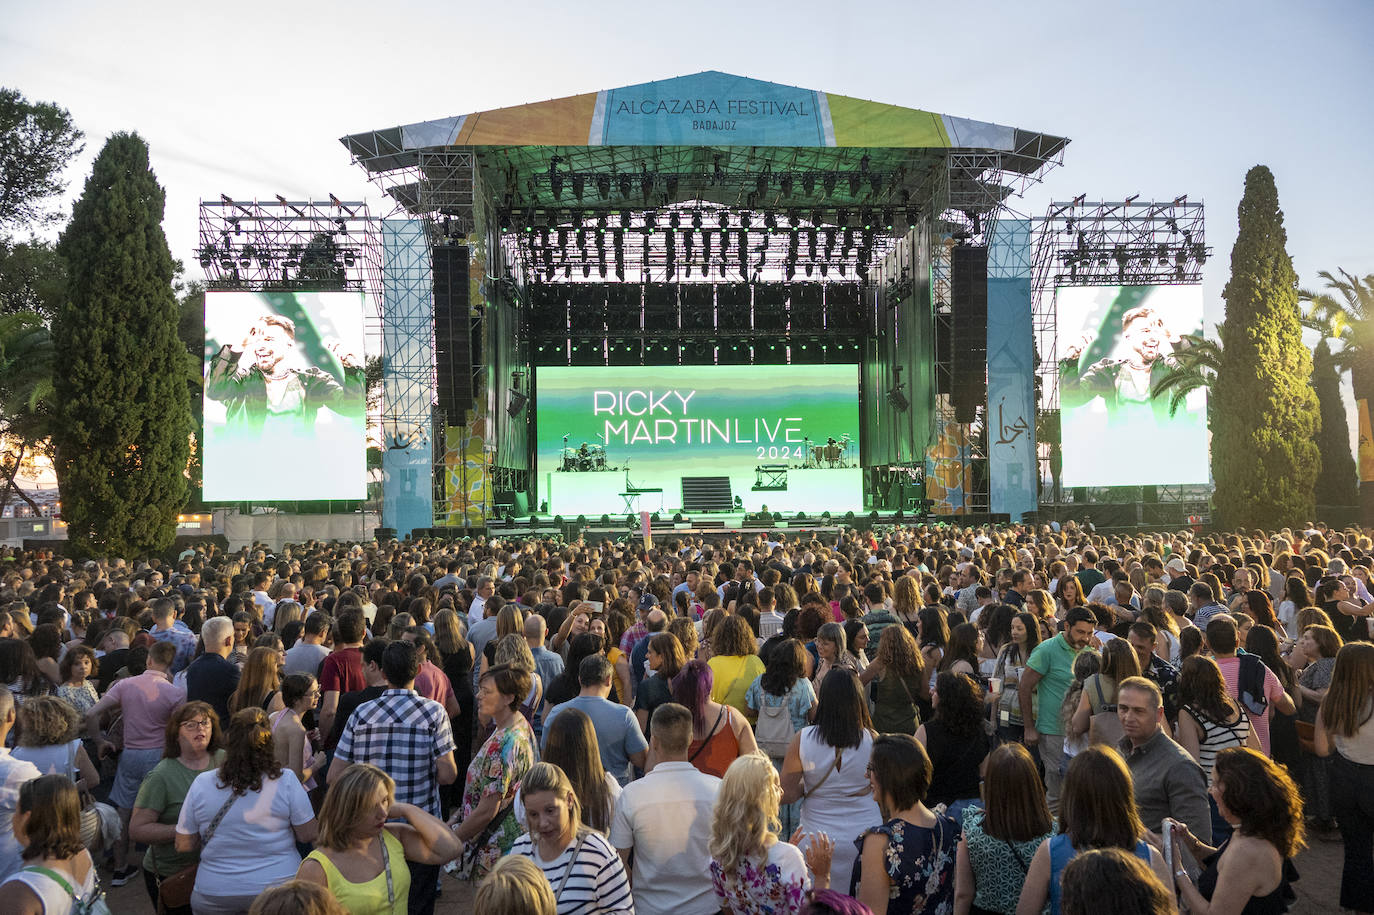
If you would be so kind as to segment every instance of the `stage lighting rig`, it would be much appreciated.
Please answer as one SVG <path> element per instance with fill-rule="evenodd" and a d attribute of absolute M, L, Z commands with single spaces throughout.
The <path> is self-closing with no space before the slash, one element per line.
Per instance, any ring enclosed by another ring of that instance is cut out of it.
<path fill-rule="evenodd" d="M 605 201 L 609 198 L 611 186 L 611 180 L 609 175 L 604 173 L 596 176 L 595 182 L 599 196 Z"/>
<path fill-rule="evenodd" d="M 856 198 L 859 193 L 861 180 L 861 176 L 856 173 L 851 173 L 848 178 L 848 184 L 850 196 Z"/>
<path fill-rule="evenodd" d="M 702 213 L 698 210 L 692 211 L 691 224 L 694 229 L 699 230 L 702 228 Z"/>
<path fill-rule="evenodd" d="M 618 188 L 620 196 L 624 198 L 629 197 L 633 189 L 633 177 L 629 174 L 622 174 L 618 176 Z"/>
<path fill-rule="evenodd" d="M 563 191 L 563 178 L 557 167 L 558 163 L 562 161 L 560 156 L 552 156 L 549 161 L 549 176 L 551 189 L 555 199 L 561 199 Z"/>
<path fill-rule="evenodd" d="M 791 197 L 793 190 L 793 177 L 789 174 L 784 174 L 780 180 L 780 188 L 781 192 L 784 197 Z"/>
<path fill-rule="evenodd" d="M 824 193 L 827 198 L 833 194 L 837 183 L 837 175 L 833 172 L 826 172 L 822 180 L 822 186 Z"/>
<path fill-rule="evenodd" d="M 805 172 L 802 177 L 802 188 L 805 195 L 809 196 L 813 194 L 815 189 L 815 175 L 811 172 Z"/>

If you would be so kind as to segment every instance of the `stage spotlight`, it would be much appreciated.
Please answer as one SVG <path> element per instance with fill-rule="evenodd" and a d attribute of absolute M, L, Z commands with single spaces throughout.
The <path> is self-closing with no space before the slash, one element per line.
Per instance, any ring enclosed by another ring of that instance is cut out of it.
<path fill-rule="evenodd" d="M 584 278 L 589 278 L 590 276 L 591 268 L 590 263 L 586 263 L 584 262 L 582 266 L 582 273 Z"/>
<path fill-rule="evenodd" d="M 917 223 L 919 216 L 918 210 L 915 208 L 908 208 L 906 211 L 906 221 L 909 227 L 913 226 Z"/>
<path fill-rule="evenodd" d="M 849 193 L 853 197 L 858 195 L 860 186 L 861 178 L 857 173 L 851 173 L 848 178 Z"/>
<path fill-rule="evenodd" d="M 891 207 L 883 208 L 882 215 L 882 223 L 887 230 L 892 230 L 894 225 L 894 213 Z"/>
<path fill-rule="evenodd" d="M 721 160 L 722 156 L 719 152 L 713 155 L 713 178 L 715 182 L 720 182 L 724 176 L 724 171 L 721 165 Z"/>
<path fill-rule="evenodd" d="M 700 230 L 702 227 L 702 215 L 700 211 L 693 211 L 691 220 L 691 224 L 694 229 Z"/>
<path fill-rule="evenodd" d="M 766 195 L 768 186 L 768 178 L 766 174 L 761 174 L 756 178 L 755 191 L 759 198 Z"/>
<path fill-rule="evenodd" d="M 641 174 L 641 193 L 643 198 L 646 203 L 648 202 L 653 190 L 654 182 L 656 176 L 644 169 Z"/>
<path fill-rule="evenodd" d="M 764 224 L 768 231 L 771 232 L 777 228 L 777 221 L 775 215 L 770 212 L 765 214 L 764 220 Z"/>
<path fill-rule="evenodd" d="M 622 210 L 619 215 L 620 224 L 622 228 L 629 228 L 631 224 L 631 212 L 624 210 Z"/>
<path fill-rule="evenodd" d="M 586 229 L 578 228 L 576 235 L 576 244 L 579 249 L 585 249 L 586 245 Z"/>
<path fill-rule="evenodd" d="M 669 198 L 674 201 L 677 199 L 679 182 L 678 176 L 674 174 L 666 177 L 666 193 Z"/>
<path fill-rule="evenodd" d="M 834 192 L 837 181 L 837 175 L 833 172 L 827 172 L 824 176 L 822 182 L 822 186 L 825 196 L 829 197 Z"/>
<path fill-rule="evenodd" d="M 721 230 L 727 229 L 729 224 L 728 216 L 725 211 L 721 211 L 718 216 L 718 225 Z"/>
<path fill-rule="evenodd" d="M 1207 253 L 1205 245 L 1198 243 L 1193 246 L 1193 252 L 1194 256 L 1200 265 L 1205 265 L 1207 260 Z"/>
<path fill-rule="evenodd" d="M 611 187 L 611 179 L 609 174 L 602 173 L 597 175 L 595 180 L 599 196 L 604 200 L 609 198 Z"/>
<path fill-rule="evenodd" d="M 672 211 L 669 217 L 669 225 L 671 229 L 676 230 L 680 227 L 680 214 L 676 211 Z"/>
<path fill-rule="evenodd" d="M 789 283 L 794 279 L 795 273 L 795 263 L 789 261 L 785 266 L 785 278 Z"/>
<path fill-rule="evenodd" d="M 618 188 L 620 196 L 627 197 L 632 193 L 633 187 L 633 183 L 632 176 L 628 174 L 623 174 L 618 176 Z"/>
<path fill-rule="evenodd" d="M 565 261 L 564 268 L 564 279 L 570 278 L 571 274 L 571 264 L 566 262 Z"/>
<path fill-rule="evenodd" d="M 741 226 L 746 230 L 750 228 L 752 222 L 751 217 L 748 213 L 744 213 L 741 217 Z"/>
<path fill-rule="evenodd" d="M 828 276 L 828 264 L 826 261 L 822 261 L 819 266 L 820 273 L 822 277 Z"/>
<path fill-rule="evenodd" d="M 563 177 L 557 168 L 557 163 L 561 160 L 556 155 L 550 159 L 549 170 L 550 186 L 555 199 L 561 199 L 563 191 Z"/>
<path fill-rule="evenodd" d="M 815 177 L 813 172 L 805 172 L 802 177 L 802 188 L 805 195 L 813 195 L 815 186 Z"/>
<path fill-rule="evenodd" d="M 585 177 L 579 173 L 572 176 L 572 188 L 575 199 L 580 202 L 583 198 L 585 189 Z"/>
<path fill-rule="evenodd" d="M 883 181 L 882 174 L 874 173 L 869 176 L 871 192 L 875 195 L 881 192 Z"/>
<path fill-rule="evenodd" d="M 597 228 L 604 231 L 608 226 L 608 216 L 602 212 L 597 218 Z"/>
<path fill-rule="evenodd" d="M 656 230 L 657 226 L 655 213 L 651 212 L 646 212 L 644 219 L 644 226 L 646 233 Z"/>
<path fill-rule="evenodd" d="M 780 186 L 781 192 L 784 197 L 790 197 L 793 191 L 793 177 L 789 174 L 785 174 L 780 180 Z"/>
<path fill-rule="evenodd" d="M 213 263 L 213 259 L 208 254 L 202 253 L 199 258 L 199 263 L 202 269 L 209 269 Z"/>

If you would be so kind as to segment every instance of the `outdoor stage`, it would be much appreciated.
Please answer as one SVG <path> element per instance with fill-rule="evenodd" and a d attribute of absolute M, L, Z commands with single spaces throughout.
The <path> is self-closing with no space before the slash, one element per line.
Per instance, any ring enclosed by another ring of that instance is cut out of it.
<path fill-rule="evenodd" d="M 1057 203 L 1041 221 L 1020 216 L 1012 203 L 1064 157 L 1065 137 L 712 72 L 348 135 L 341 143 L 398 208 L 381 220 L 348 203 L 203 201 L 200 256 L 212 288 L 296 296 L 280 307 L 310 316 L 310 290 L 363 290 L 369 345 L 381 344 L 380 497 L 384 531 L 471 530 L 653 512 L 716 520 L 718 513 L 857 517 L 1030 518 L 1043 503 L 1091 504 L 1093 494 L 1064 492 L 1080 484 L 1140 487 L 1142 474 L 1102 482 L 1101 432 L 1159 410 L 1129 401 L 1155 381 L 1151 370 L 1114 380 L 1132 346 L 1168 355 L 1200 319 L 1201 296 L 1158 291 L 1195 284 L 1206 256 L 1200 204 L 1187 202 Z M 1182 412 L 1195 431 L 1199 406 L 1190 400 Z M 1077 323 L 1060 328 L 1058 306 Z"/>

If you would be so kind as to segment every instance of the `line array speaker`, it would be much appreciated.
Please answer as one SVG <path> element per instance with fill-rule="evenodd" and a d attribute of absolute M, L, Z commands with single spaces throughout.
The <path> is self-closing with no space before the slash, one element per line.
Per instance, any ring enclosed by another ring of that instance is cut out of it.
<path fill-rule="evenodd" d="M 985 246 L 958 246 L 953 249 L 951 278 L 952 292 L 951 388 L 950 395 L 957 423 L 975 422 L 977 408 L 985 403 L 987 394 L 986 368 L 987 360 L 987 288 L 988 251 Z"/>
<path fill-rule="evenodd" d="M 432 248 L 432 262 L 436 364 L 436 401 L 451 425 L 464 425 L 466 411 L 475 397 L 473 385 L 474 351 L 472 335 L 474 330 L 469 307 L 469 250 L 467 246 L 445 245 Z"/>

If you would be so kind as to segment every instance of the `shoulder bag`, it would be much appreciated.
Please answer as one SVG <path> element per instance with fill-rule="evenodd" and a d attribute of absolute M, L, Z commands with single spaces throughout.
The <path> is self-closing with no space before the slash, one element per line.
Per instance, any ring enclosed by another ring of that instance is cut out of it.
<path fill-rule="evenodd" d="M 189 906 L 198 871 L 199 861 L 166 878 L 156 878 L 158 889 L 158 910 L 160 915 L 168 910 Z M 202 852 L 207 848 L 218 826 L 229 809 L 239 796 L 231 791 L 230 796 L 219 810 L 209 825 L 202 846 Z M 156 851 L 153 851 L 153 859 L 156 864 Z"/>

